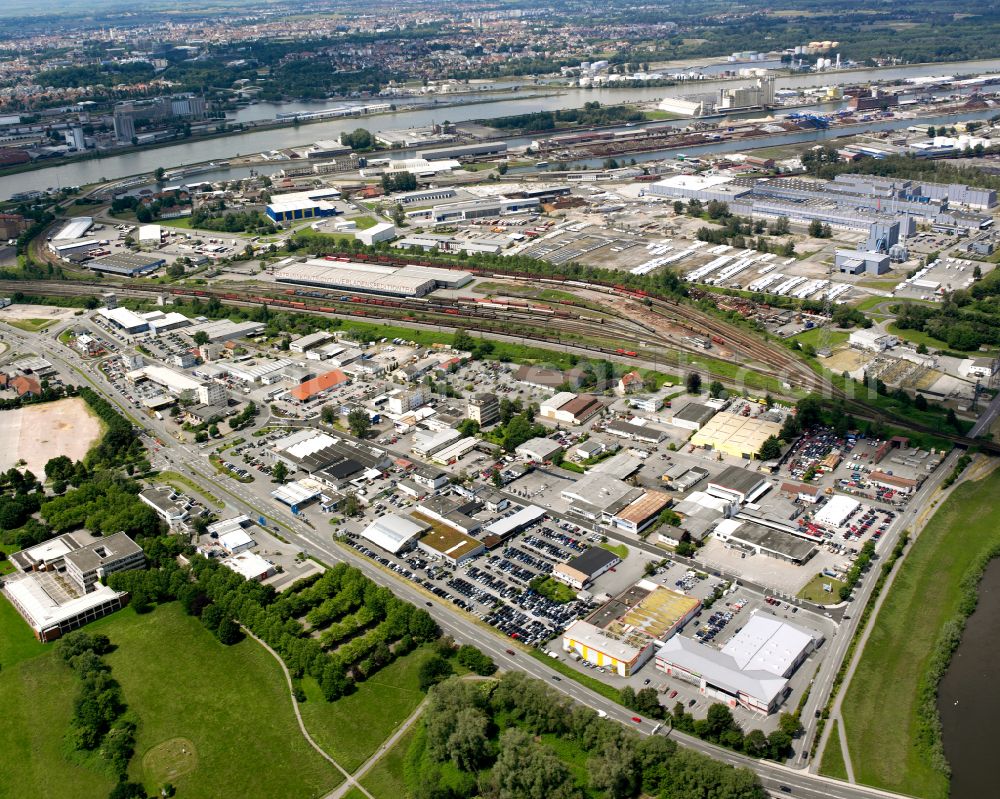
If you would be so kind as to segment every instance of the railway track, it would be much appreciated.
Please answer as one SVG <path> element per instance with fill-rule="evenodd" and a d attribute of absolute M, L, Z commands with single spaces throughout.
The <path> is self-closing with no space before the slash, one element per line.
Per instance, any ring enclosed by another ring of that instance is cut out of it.
<path fill-rule="evenodd" d="M 655 351 L 657 347 L 706 358 L 706 350 L 670 337 L 639 320 L 569 318 L 556 315 L 552 307 L 576 309 L 574 303 L 556 300 L 546 301 L 546 306 L 509 307 L 506 311 L 492 308 L 478 309 L 462 308 L 456 301 L 436 299 L 432 301 L 404 300 L 397 302 L 358 293 L 318 292 L 322 297 L 257 287 L 251 290 L 177 287 L 162 288 L 131 285 L 123 281 L 105 280 L 93 283 L 81 281 L 5 281 L 7 291 L 50 296 L 94 296 L 96 292 L 112 290 L 124 297 L 149 300 L 164 294 L 185 299 L 211 300 L 238 307 L 259 307 L 263 304 L 279 309 L 373 323 L 404 324 L 429 328 L 465 328 L 584 349 L 600 357 L 626 361 L 647 355 L 669 364 L 669 353 Z M 862 419 L 900 424 L 917 431 L 933 434 L 958 446 L 975 446 L 991 454 L 1000 454 L 1000 444 L 976 440 L 889 415 L 848 395 L 789 353 L 758 341 L 753 335 L 686 305 L 675 304 L 656 297 L 631 295 L 629 299 L 639 299 L 668 320 L 699 335 L 725 337 L 726 343 L 739 351 L 741 365 L 750 372 L 777 379 L 783 384 L 843 401 L 845 410 Z M 678 364 L 707 378 L 731 383 L 733 375 L 719 373 L 704 365 Z M 591 341 L 613 339 L 618 346 L 599 346 Z M 607 286 L 580 283 L 605 292 Z M 548 305 L 551 314 L 540 311 Z M 577 342 L 574 338 L 591 339 Z"/>

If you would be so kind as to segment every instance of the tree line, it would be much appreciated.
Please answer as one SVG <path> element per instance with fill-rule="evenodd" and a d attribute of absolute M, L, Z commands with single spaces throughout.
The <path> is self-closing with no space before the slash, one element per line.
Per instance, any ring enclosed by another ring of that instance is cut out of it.
<path fill-rule="evenodd" d="M 420 727 L 407 754 L 403 773 L 413 799 L 461 799 L 478 795 L 498 799 L 578 799 L 590 795 L 627 799 L 643 795 L 674 799 L 763 799 L 766 794 L 752 771 L 733 768 L 679 745 L 664 736 L 641 736 L 552 690 L 543 683 L 520 672 L 505 672 L 499 679 L 477 682 L 449 679 L 431 689 Z M 576 759 L 577 753 L 585 765 L 585 774 L 576 776 L 561 755 Z"/>
<path fill-rule="evenodd" d="M 329 702 L 352 692 L 357 684 L 422 643 L 436 639 L 440 631 L 427 612 L 394 597 L 389 589 L 376 585 L 355 568 L 340 563 L 318 576 L 302 579 L 278 597 L 273 587 L 247 580 L 216 561 L 190 554 L 190 569 L 182 569 L 170 555 L 175 546 L 170 539 L 158 545 L 165 556 L 148 557 L 152 569 L 116 573 L 107 578 L 111 588 L 132 593 L 132 602 L 140 613 L 156 603 L 180 600 L 186 613 L 197 617 L 225 644 L 239 640 L 238 625 L 246 628 L 278 652 L 297 681 L 308 675 L 316 681 Z M 353 623 L 345 618 L 352 612 L 365 614 L 366 624 L 354 627 L 360 634 L 346 641 L 334 632 L 323 639 L 322 631 L 336 622 Z"/>

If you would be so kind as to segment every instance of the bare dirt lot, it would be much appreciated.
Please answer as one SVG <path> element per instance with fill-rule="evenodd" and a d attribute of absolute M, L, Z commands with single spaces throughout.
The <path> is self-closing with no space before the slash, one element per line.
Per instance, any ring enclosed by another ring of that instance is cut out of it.
<path fill-rule="evenodd" d="M 22 460 L 26 461 L 27 468 L 40 478 L 44 477 L 44 467 L 48 460 L 58 455 L 65 455 L 74 461 L 82 459 L 101 433 L 101 423 L 89 410 L 84 400 L 77 398 L 71 398 L 49 403 L 34 405 L 19 409 L 0 412 L 0 469 L 5 470 Z"/>
<path fill-rule="evenodd" d="M 0 310 L 0 320 L 7 321 L 12 320 L 16 321 L 30 319 L 45 319 L 51 321 L 59 321 L 72 318 L 78 309 L 54 306 L 14 304 Z"/>

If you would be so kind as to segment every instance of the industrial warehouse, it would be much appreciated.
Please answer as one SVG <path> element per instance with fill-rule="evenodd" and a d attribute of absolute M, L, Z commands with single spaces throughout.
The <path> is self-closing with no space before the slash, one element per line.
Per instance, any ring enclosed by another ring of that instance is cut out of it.
<path fill-rule="evenodd" d="M 403 297 L 421 297 L 439 288 L 459 288 L 472 280 L 472 275 L 468 272 L 431 267 L 409 265 L 402 267 L 320 260 L 309 261 L 288 265 L 275 273 L 275 280 L 281 283 Z"/>
<path fill-rule="evenodd" d="M 788 679 L 802 663 L 823 642 L 823 637 L 817 633 L 787 622 L 783 622 L 768 613 L 755 613 L 738 633 L 731 638 L 720 650 L 683 636 L 674 636 L 656 652 L 656 667 L 668 675 L 697 685 L 702 695 L 725 703 L 732 707 L 742 706 L 768 715 L 778 709 L 787 694 Z"/>
<path fill-rule="evenodd" d="M 697 599 L 677 592 L 650 581 L 643 579 L 599 609 L 585 620 L 576 621 L 565 630 L 562 640 L 562 648 L 595 665 L 607 668 L 625 677 L 635 672 L 653 656 L 656 642 L 669 639 L 695 616 L 702 603 Z"/>

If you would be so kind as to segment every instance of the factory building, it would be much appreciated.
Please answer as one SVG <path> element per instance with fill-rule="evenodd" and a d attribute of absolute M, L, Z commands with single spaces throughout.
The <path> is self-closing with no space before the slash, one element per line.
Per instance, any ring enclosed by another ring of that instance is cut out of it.
<path fill-rule="evenodd" d="M 668 675 L 696 685 L 702 695 L 712 700 L 718 700 L 734 708 L 738 706 L 766 714 L 775 712 L 789 692 L 788 679 L 824 638 L 817 633 L 778 619 L 767 613 L 755 613 L 742 629 L 731 638 L 721 650 L 682 636 L 674 636 L 656 652 L 656 667 Z"/>
<path fill-rule="evenodd" d="M 456 145 L 423 150 L 418 151 L 417 156 L 428 161 L 438 161 L 442 160 L 506 155 L 507 149 L 507 143 L 494 141 L 463 145 Z"/>
<path fill-rule="evenodd" d="M 838 249 L 835 254 L 835 265 L 841 274 L 859 275 L 864 274 L 874 276 L 882 275 L 890 271 L 890 255 L 881 253 L 861 250 L 842 250 Z"/>
<path fill-rule="evenodd" d="M 720 175 L 676 175 L 650 185 L 645 191 L 647 195 L 682 199 L 715 200 L 727 202 L 734 213 L 751 216 L 786 217 L 799 222 L 817 220 L 848 229 L 868 230 L 873 221 L 900 222 L 899 236 L 913 235 L 917 219 L 932 222 L 949 210 L 949 203 L 978 208 L 989 208 L 996 205 L 995 192 L 956 184 L 915 183 L 860 175 L 841 175 L 832 181 L 808 180 L 797 178 L 730 178 Z M 983 217 L 969 215 L 979 227 Z"/>
<path fill-rule="evenodd" d="M 849 337 L 849 345 L 856 348 L 878 352 L 882 352 L 899 344 L 899 340 L 896 336 L 880 332 L 874 329 L 859 329 L 861 330 L 852 331 Z"/>
<path fill-rule="evenodd" d="M 140 253 L 126 252 L 119 252 L 91 260 L 86 266 L 93 271 L 130 277 L 134 277 L 152 272 L 166 264 L 166 259 L 162 257 Z"/>
<path fill-rule="evenodd" d="M 775 81 L 773 76 L 759 78 L 749 86 L 733 88 L 724 88 L 720 90 L 717 108 L 721 110 L 727 110 L 744 108 L 773 106 L 775 99 Z"/>
<path fill-rule="evenodd" d="M 268 217 L 277 224 L 283 224 L 310 219 L 331 217 L 340 212 L 333 201 L 340 197 L 339 190 L 331 188 L 324 188 L 307 191 L 273 195 L 265 210 Z"/>
<path fill-rule="evenodd" d="M 439 288 L 459 288 L 472 280 L 472 274 L 462 271 L 410 265 L 402 267 L 320 260 L 312 260 L 304 263 L 291 264 L 275 273 L 276 282 L 282 283 L 404 297 L 420 297 Z"/>
<path fill-rule="evenodd" d="M 758 472 L 736 466 L 730 466 L 717 476 L 709 479 L 707 486 L 707 494 L 741 505 L 750 502 L 754 502 L 770 488 L 768 481 Z"/>
<path fill-rule="evenodd" d="M 695 616 L 701 605 L 698 599 L 679 593 L 649 580 L 643 579 L 601 607 L 585 620 L 576 621 L 565 630 L 562 639 L 562 649 L 597 666 L 608 668 L 623 678 L 633 674 L 652 657 L 659 642 L 669 640 Z"/>
<path fill-rule="evenodd" d="M 377 243 L 389 241 L 397 237 L 397 232 L 395 226 L 390 223 L 379 223 L 369 228 L 356 230 L 355 238 L 359 241 L 368 246 L 372 246 Z"/>
<path fill-rule="evenodd" d="M 770 436 L 780 436 L 781 424 L 763 416 L 749 417 L 731 413 L 718 413 L 690 438 L 691 444 L 704 447 L 733 457 L 748 460 L 756 459 L 763 444 Z"/>
<path fill-rule="evenodd" d="M 434 224 L 442 224 L 523 213 L 537 213 L 540 205 L 538 198 L 513 198 L 496 197 L 490 198 L 436 205 L 423 215 Z"/>
<path fill-rule="evenodd" d="M 773 558 L 797 565 L 805 564 L 816 552 L 816 547 L 814 543 L 789 532 L 760 525 L 752 522 L 735 519 L 723 519 L 716 525 L 713 535 L 721 542 L 734 549 L 749 553 Z"/>

